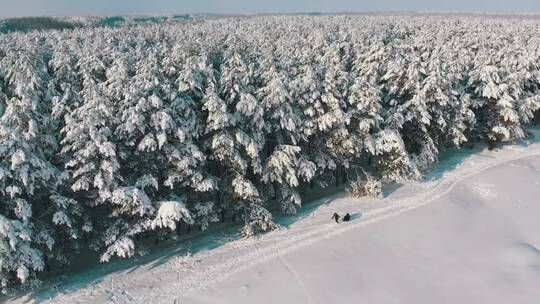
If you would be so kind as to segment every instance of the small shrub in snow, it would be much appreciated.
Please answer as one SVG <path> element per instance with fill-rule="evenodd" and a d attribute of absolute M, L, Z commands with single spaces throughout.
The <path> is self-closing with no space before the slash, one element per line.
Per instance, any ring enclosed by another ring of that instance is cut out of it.
<path fill-rule="evenodd" d="M 241 237 L 250 237 L 263 232 L 268 232 L 279 227 L 273 222 L 272 215 L 268 210 L 258 205 L 254 205 L 250 207 L 245 219 L 245 224 L 241 231 Z"/>
<path fill-rule="evenodd" d="M 353 197 L 359 198 L 366 197 L 381 198 L 383 197 L 382 190 L 382 186 L 381 182 L 377 180 L 370 176 L 367 176 L 367 178 L 363 179 L 359 177 L 354 181 L 350 183 L 346 190 L 348 194 Z"/>

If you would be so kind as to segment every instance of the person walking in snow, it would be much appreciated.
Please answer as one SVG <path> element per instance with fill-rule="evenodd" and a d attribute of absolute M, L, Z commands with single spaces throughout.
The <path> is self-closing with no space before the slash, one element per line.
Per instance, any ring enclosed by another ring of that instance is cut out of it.
<path fill-rule="evenodd" d="M 336 213 L 334 213 L 332 217 L 332 219 L 336 221 L 336 223 L 340 224 L 339 223 L 339 220 L 340 216 Z"/>
<path fill-rule="evenodd" d="M 346 213 L 346 214 L 343 218 L 343 222 L 347 222 L 350 221 L 351 217 L 352 216 L 348 213 Z"/>

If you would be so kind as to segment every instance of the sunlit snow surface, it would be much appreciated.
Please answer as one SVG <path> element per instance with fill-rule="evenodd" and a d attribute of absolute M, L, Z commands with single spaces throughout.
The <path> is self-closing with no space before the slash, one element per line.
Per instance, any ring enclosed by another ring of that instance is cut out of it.
<path fill-rule="evenodd" d="M 286 228 L 252 240 L 237 240 L 236 235 L 237 227 L 227 227 L 218 233 L 201 233 L 179 242 L 161 246 L 142 257 L 86 267 L 73 273 L 51 279 L 34 293 L 10 300 L 15 303 L 26 301 L 61 303 L 171 303 L 175 300 L 181 303 L 347 303 L 365 300 L 369 303 L 431 303 L 444 297 L 450 303 L 457 301 L 484 303 L 537 303 L 540 293 L 540 237 L 539 206 L 536 199 L 540 194 L 540 145 L 523 143 L 492 151 L 467 149 L 444 152 L 438 164 L 426 175 L 425 181 L 390 188 L 384 201 L 346 199 L 341 192 L 305 205 L 297 215 L 290 217 L 278 217 L 277 222 Z M 333 211 L 353 213 L 353 222 L 337 225 L 330 220 Z M 530 129 L 536 136 L 534 143 L 540 140 L 540 129 Z"/>

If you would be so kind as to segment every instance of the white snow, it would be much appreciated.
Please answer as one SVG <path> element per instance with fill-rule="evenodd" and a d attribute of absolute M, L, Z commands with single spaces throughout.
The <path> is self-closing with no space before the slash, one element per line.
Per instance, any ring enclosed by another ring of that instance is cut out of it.
<path fill-rule="evenodd" d="M 41 301 L 48 303 L 341 303 L 538 303 L 540 296 L 540 210 L 539 195 L 540 143 L 527 146 L 511 146 L 498 151 L 485 151 L 469 156 L 459 162 L 453 159 L 447 165 L 456 168 L 428 181 L 405 184 L 381 200 L 343 198 L 341 193 L 314 203 L 316 208 L 304 207 L 311 212 L 300 213 L 298 220 L 282 229 L 257 238 L 236 240 L 226 235 L 214 237 L 222 245 L 215 248 L 200 246 L 191 252 L 141 264 L 109 273 L 92 282 L 82 280 L 59 287 L 59 292 L 37 292 L 8 302 Z M 352 222 L 337 224 L 330 219 L 334 211 L 343 214 L 349 211 L 353 216 Z"/>
<path fill-rule="evenodd" d="M 477 193 L 486 198 L 495 197 L 498 195 L 497 191 L 493 188 L 495 188 L 494 185 L 490 184 L 480 183 L 473 183 L 469 185 L 471 186 L 470 187 L 477 192 Z"/>

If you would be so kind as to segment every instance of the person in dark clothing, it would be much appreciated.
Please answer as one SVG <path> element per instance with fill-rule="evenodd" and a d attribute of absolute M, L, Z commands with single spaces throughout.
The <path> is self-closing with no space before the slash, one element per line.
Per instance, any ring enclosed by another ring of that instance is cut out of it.
<path fill-rule="evenodd" d="M 346 222 L 350 221 L 351 217 L 352 216 L 348 213 L 345 213 L 347 214 L 343 217 L 343 221 Z"/>
<path fill-rule="evenodd" d="M 332 219 L 336 221 L 336 223 L 339 223 L 339 220 L 340 216 L 336 213 L 334 213 L 332 217 Z"/>

